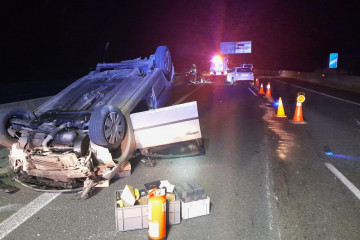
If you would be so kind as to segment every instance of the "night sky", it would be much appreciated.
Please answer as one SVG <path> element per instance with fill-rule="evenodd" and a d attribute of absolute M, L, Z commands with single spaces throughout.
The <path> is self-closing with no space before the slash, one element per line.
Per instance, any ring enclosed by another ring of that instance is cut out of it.
<path fill-rule="evenodd" d="M 253 63 L 255 68 L 276 70 L 283 69 L 305 71 L 321 71 L 327 68 L 329 52 L 339 52 L 339 72 L 359 74 L 359 63 L 360 49 L 359 45 L 360 15 L 359 1 L 301 1 L 265 0 L 237 1 L 233 0 L 223 1 L 187 1 L 181 0 L 155 1 L 95 1 L 91 0 L 67 1 L 8 1 L 0 2 L 1 30 L 1 83 L 35 81 L 58 81 L 63 79 L 83 76 L 99 62 L 109 62 L 148 56 L 154 52 L 158 45 L 167 45 L 171 51 L 176 70 L 179 72 L 192 63 L 208 68 L 208 62 L 211 56 L 219 51 L 220 41 L 253 41 L 253 54 L 234 55 L 230 56 L 231 63 L 235 65 L 244 62 Z"/>

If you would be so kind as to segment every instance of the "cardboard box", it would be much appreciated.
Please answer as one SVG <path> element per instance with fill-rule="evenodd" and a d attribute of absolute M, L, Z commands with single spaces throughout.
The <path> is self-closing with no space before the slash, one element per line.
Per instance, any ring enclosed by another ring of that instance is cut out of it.
<path fill-rule="evenodd" d="M 126 185 L 123 192 L 121 194 L 121 199 L 125 202 L 130 205 L 134 205 L 136 200 L 133 186 L 129 185 Z"/>
<path fill-rule="evenodd" d="M 116 195 L 121 196 L 122 190 L 115 191 L 115 213 L 116 231 L 126 231 L 139 229 L 148 228 L 148 204 L 141 205 L 137 205 L 126 207 L 118 207 L 116 201 Z M 181 213 L 180 208 L 181 204 L 179 199 L 177 196 L 175 201 L 167 202 L 167 224 L 172 225 L 180 223 L 181 219 Z M 139 189 L 140 193 L 143 189 Z"/>

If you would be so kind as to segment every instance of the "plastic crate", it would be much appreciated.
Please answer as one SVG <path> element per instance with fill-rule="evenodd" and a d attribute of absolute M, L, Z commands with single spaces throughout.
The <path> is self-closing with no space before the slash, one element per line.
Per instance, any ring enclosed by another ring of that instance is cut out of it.
<path fill-rule="evenodd" d="M 115 192 L 115 213 L 116 231 L 126 231 L 139 229 L 148 228 L 148 205 L 136 205 L 128 207 L 117 207 L 116 200 L 116 192 L 122 193 L 122 189 Z M 180 215 L 181 214 L 180 209 L 180 201 L 176 195 L 176 200 L 171 202 L 167 201 L 167 224 L 173 225 L 175 224 L 179 224 L 181 220 Z"/>
<path fill-rule="evenodd" d="M 181 199 L 181 209 L 182 217 L 183 219 L 187 219 L 191 218 L 205 215 L 209 214 L 210 206 L 210 199 L 208 195 L 206 199 L 196 200 L 198 201 L 183 202 Z"/>

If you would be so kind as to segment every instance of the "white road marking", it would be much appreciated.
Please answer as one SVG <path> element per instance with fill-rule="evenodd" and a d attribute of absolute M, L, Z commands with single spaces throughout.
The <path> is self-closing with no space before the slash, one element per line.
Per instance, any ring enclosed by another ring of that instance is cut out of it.
<path fill-rule="evenodd" d="M 321 95 L 336 99 L 342 101 L 353 104 L 360 106 L 360 103 L 355 102 L 348 100 L 347 100 L 333 96 L 323 93 L 319 92 L 306 88 L 291 84 L 277 80 L 273 80 L 284 84 L 292 85 L 291 86 L 307 90 L 312 92 L 317 93 Z"/>
<path fill-rule="evenodd" d="M 181 98 L 172 105 L 176 105 L 182 103 L 182 101 L 183 101 L 192 94 L 200 89 L 200 88 L 201 87 L 197 88 L 192 91 Z"/>
<path fill-rule="evenodd" d="M 281 233 L 279 225 L 277 226 L 276 230 L 274 229 L 275 225 L 274 220 L 274 212 L 276 212 L 276 204 L 273 200 L 277 198 L 276 197 L 273 192 L 273 186 L 274 184 L 270 175 L 271 175 L 270 170 L 271 172 L 269 165 L 269 161 L 266 157 L 265 164 L 265 173 L 266 185 L 265 183 L 266 191 L 267 205 L 269 220 L 269 230 L 275 235 L 276 233 L 273 231 L 277 231 L 277 235 L 278 239 L 281 240 Z"/>
<path fill-rule="evenodd" d="M 269 213 L 269 229 L 272 230 L 273 228 L 274 223 L 273 222 L 274 217 L 273 214 L 271 200 L 270 184 L 270 180 L 269 165 L 267 159 L 266 162 L 266 172 L 265 176 L 266 180 L 266 190 L 267 202 Z"/>
<path fill-rule="evenodd" d="M 254 92 L 249 88 L 248 88 L 251 93 L 254 93 L 252 94 L 256 96 L 258 95 Z"/>
<path fill-rule="evenodd" d="M 348 187 L 350 191 L 352 191 L 359 200 L 360 198 L 360 191 L 339 171 L 331 164 L 329 163 L 325 163 L 326 167 L 342 182 L 344 183 L 346 187 Z"/>
<path fill-rule="evenodd" d="M 38 197 L 28 204 L 23 207 L 18 211 L 2 222 L 0 224 L 0 239 L 2 239 L 26 221 L 53 200 L 61 194 L 62 193 L 44 193 Z"/>

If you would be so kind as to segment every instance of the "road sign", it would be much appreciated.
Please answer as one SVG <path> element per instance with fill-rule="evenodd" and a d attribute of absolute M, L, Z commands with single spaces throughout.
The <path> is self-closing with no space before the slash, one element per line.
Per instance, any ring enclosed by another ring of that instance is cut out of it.
<path fill-rule="evenodd" d="M 338 58 L 338 53 L 330 53 L 329 62 L 329 68 L 337 68 Z"/>
<path fill-rule="evenodd" d="M 305 100 L 305 93 L 301 92 L 299 92 L 297 98 L 297 102 L 299 103 L 303 103 Z"/>
<path fill-rule="evenodd" d="M 235 45 L 235 54 L 247 53 L 251 53 L 251 41 L 243 41 L 241 42 L 236 42 Z"/>
<path fill-rule="evenodd" d="M 221 42 L 220 45 L 220 53 L 223 54 L 234 54 L 235 52 L 235 42 Z"/>
<path fill-rule="evenodd" d="M 223 54 L 236 54 L 251 53 L 251 41 L 242 41 L 238 42 L 221 42 L 220 45 L 220 53 Z"/>

